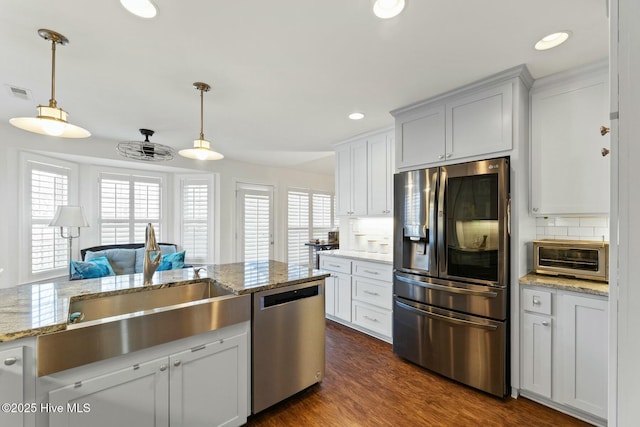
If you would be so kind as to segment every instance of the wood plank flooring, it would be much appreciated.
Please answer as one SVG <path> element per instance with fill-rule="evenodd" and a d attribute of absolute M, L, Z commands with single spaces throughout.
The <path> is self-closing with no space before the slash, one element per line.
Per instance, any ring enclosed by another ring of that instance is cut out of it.
<path fill-rule="evenodd" d="M 524 398 L 502 400 L 449 380 L 396 357 L 388 344 L 333 322 L 327 320 L 326 341 L 326 375 L 322 383 L 311 387 L 277 405 L 249 418 L 247 426 L 321 426 L 326 427 L 367 426 L 507 426 L 588 426 L 581 421 Z"/>

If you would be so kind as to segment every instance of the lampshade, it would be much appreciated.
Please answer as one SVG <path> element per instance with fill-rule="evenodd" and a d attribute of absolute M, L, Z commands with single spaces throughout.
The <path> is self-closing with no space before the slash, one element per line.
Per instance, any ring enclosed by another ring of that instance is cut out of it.
<path fill-rule="evenodd" d="M 200 99 L 201 103 L 200 114 L 200 138 L 193 141 L 193 148 L 179 150 L 178 154 L 184 157 L 199 160 L 219 160 L 225 157 L 220 153 L 210 149 L 210 142 L 204 139 L 203 128 L 203 93 L 210 90 L 210 84 L 200 82 L 196 82 L 192 85 L 200 91 Z"/>
<path fill-rule="evenodd" d="M 65 205 L 63 206 L 58 206 L 56 213 L 49 226 L 68 227 L 87 227 L 89 226 L 82 207 L 78 206 Z"/>
<path fill-rule="evenodd" d="M 52 72 L 51 95 L 48 106 L 40 105 L 37 108 L 39 114 L 35 117 L 22 117 L 10 119 L 10 123 L 14 126 L 24 130 L 40 134 L 70 138 L 85 138 L 91 135 L 88 131 L 78 126 L 68 123 L 67 119 L 68 113 L 57 106 L 57 102 L 55 98 L 55 58 L 56 44 L 66 45 L 70 41 L 64 36 L 54 31 L 46 29 L 39 29 L 38 34 L 44 39 L 52 42 Z"/>

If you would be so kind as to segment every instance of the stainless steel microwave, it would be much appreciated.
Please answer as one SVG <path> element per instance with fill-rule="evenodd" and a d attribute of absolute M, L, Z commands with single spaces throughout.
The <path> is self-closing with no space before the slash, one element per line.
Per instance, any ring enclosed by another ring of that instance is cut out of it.
<path fill-rule="evenodd" d="M 563 240 L 542 239 L 534 241 L 534 269 L 535 273 L 608 282 L 609 246 L 608 242 Z"/>

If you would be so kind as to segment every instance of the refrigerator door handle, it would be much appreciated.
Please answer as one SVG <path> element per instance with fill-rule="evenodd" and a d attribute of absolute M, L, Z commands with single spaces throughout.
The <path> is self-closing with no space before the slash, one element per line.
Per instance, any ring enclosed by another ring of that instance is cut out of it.
<path fill-rule="evenodd" d="M 511 236 L 511 198 L 508 198 L 507 203 L 506 221 L 507 223 L 507 235 L 510 236 Z"/>
<path fill-rule="evenodd" d="M 447 274 L 448 266 L 445 247 L 447 238 L 445 232 L 446 223 L 445 218 L 445 193 L 447 185 L 447 171 L 445 167 L 441 167 L 440 171 L 438 187 L 437 216 L 437 226 L 438 238 L 437 247 L 439 268 L 438 269 L 440 276 Z"/>
<path fill-rule="evenodd" d="M 399 307 L 418 314 L 423 315 L 447 322 L 456 324 L 490 330 L 496 330 L 497 326 L 489 324 L 483 324 L 457 318 L 453 317 L 446 316 L 419 309 L 406 304 L 396 300 L 396 303 Z"/>
<path fill-rule="evenodd" d="M 498 293 L 493 291 L 482 291 L 463 288 L 445 286 L 411 279 L 400 275 L 396 273 L 396 279 L 403 282 L 437 290 L 442 291 L 453 293 L 470 295 L 481 296 L 489 298 L 493 298 L 497 297 Z"/>

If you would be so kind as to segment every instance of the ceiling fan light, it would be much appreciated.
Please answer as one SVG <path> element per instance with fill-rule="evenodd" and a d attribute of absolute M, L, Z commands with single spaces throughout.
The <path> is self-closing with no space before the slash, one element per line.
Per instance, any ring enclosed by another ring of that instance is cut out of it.
<path fill-rule="evenodd" d="M 405 0 L 375 0 L 373 7 L 373 11 L 375 15 L 379 18 L 383 19 L 387 19 L 392 18 L 400 14 L 403 10 L 405 6 Z"/>
<path fill-rule="evenodd" d="M 120 0 L 121 5 L 128 11 L 133 14 L 139 17 L 144 18 L 151 18 L 155 17 L 157 13 L 157 9 L 151 1 L 147 0 Z"/>

